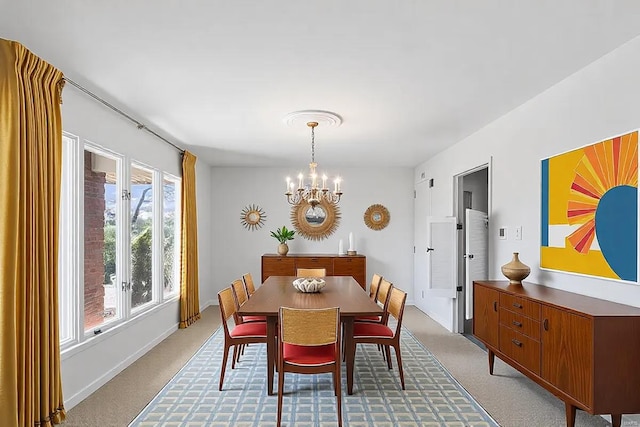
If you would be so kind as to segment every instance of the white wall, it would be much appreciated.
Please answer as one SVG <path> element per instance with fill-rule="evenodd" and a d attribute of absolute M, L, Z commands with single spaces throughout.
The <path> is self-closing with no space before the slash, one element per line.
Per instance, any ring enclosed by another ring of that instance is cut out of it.
<path fill-rule="evenodd" d="M 114 328 L 92 338 L 80 347 L 62 353 L 62 382 L 66 408 L 70 409 L 145 353 L 176 329 L 178 324 L 179 305 L 176 299 L 137 318 L 129 324 Z M 64 130 L 75 135 L 123 154 L 129 155 L 134 159 L 181 177 L 181 157 L 176 150 L 144 131 L 139 130 L 130 122 L 92 100 L 68 84 L 63 93 L 62 113 Z M 210 236 L 210 221 L 208 214 L 210 207 L 210 166 L 198 161 L 197 166 L 198 224 L 202 236 Z M 211 282 L 211 244 L 208 238 L 199 238 L 199 247 L 201 296 L 201 308 L 210 299 L 205 284 Z"/>
<path fill-rule="evenodd" d="M 522 261 L 532 268 L 528 281 L 629 305 L 640 306 L 640 286 L 620 283 L 615 281 L 541 270 L 539 266 L 540 224 L 540 160 L 544 158 L 602 140 L 640 127 L 640 79 L 636 76 L 640 64 L 640 38 L 636 38 L 531 100 L 525 104 L 416 168 L 414 174 L 417 179 L 422 171 L 444 185 L 434 188 L 432 194 L 432 215 L 453 215 L 453 175 L 487 162 L 492 157 L 492 175 L 489 180 L 491 185 L 489 274 L 491 279 L 503 279 L 499 266 L 511 260 L 511 252 L 520 252 Z M 429 302 L 428 313 L 437 319 L 444 315 L 452 316 L 451 301 L 437 299 Z M 508 240 L 499 240 L 497 234 L 499 226 L 508 226 Z M 522 225 L 522 240 L 514 240 L 513 228 Z"/>
<path fill-rule="evenodd" d="M 378 168 L 374 170 L 362 168 L 331 168 L 338 171 L 343 179 L 344 194 L 339 205 L 341 216 L 339 228 L 325 240 L 317 241 L 307 240 L 296 234 L 295 239 L 289 242 L 290 253 L 337 253 L 340 238 L 344 240 L 344 249 L 348 249 L 348 233 L 353 231 L 357 252 L 367 256 L 367 279 L 374 273 L 382 274 L 402 289 L 409 292 L 408 301 L 413 301 L 413 197 L 412 170 L 408 168 Z M 284 225 L 291 229 L 290 208 L 285 196 L 285 177 L 293 175 L 302 165 L 291 165 L 291 169 L 281 168 L 212 168 L 212 195 L 213 205 L 211 209 L 213 250 L 213 285 L 216 293 L 246 272 L 250 272 L 258 284 L 261 277 L 261 255 L 265 253 L 275 253 L 278 243 L 269 232 Z M 384 204 L 390 212 L 390 223 L 384 230 L 376 231 L 367 228 L 364 222 L 364 212 L 370 205 L 376 203 Z M 248 231 L 240 224 L 241 209 L 250 204 L 258 204 L 266 213 L 266 221 L 263 227 L 254 231 Z M 318 170 L 324 170 L 321 163 Z"/>

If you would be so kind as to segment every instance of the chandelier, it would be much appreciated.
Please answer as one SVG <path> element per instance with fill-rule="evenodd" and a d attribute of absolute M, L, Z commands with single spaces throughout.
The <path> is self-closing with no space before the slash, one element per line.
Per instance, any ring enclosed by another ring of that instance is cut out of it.
<path fill-rule="evenodd" d="M 305 177 L 301 172 L 298 176 L 297 190 L 295 184 L 290 177 L 286 177 L 287 185 L 287 189 L 285 194 L 289 203 L 295 205 L 303 201 L 307 202 L 314 208 L 323 201 L 331 203 L 339 203 L 342 194 L 341 187 L 341 180 L 339 176 L 333 181 L 334 185 L 332 193 L 327 186 L 328 177 L 325 175 L 319 176 L 316 169 L 318 164 L 315 161 L 315 134 L 314 129 L 318 126 L 318 122 L 308 122 L 307 124 L 311 129 L 311 163 L 309 163 L 309 182 L 305 182 Z"/>

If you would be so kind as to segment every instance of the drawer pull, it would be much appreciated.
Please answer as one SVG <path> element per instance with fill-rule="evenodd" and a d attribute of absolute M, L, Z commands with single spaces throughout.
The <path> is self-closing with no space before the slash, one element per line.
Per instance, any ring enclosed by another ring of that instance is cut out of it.
<path fill-rule="evenodd" d="M 496 311 L 498 311 L 497 306 L 497 301 L 494 301 L 493 306 L 494 311 L 498 312 Z"/>
<path fill-rule="evenodd" d="M 512 343 L 519 347 L 522 347 L 523 343 L 516 339 L 511 339 Z"/>
<path fill-rule="evenodd" d="M 549 321 L 548 319 L 544 319 L 543 324 L 544 330 L 547 331 L 549 330 Z"/>
<path fill-rule="evenodd" d="M 513 303 L 513 307 L 520 309 L 524 308 L 523 307 L 522 304 L 517 303 Z"/>
<path fill-rule="evenodd" d="M 513 325 L 518 327 L 522 327 L 523 325 L 522 323 L 517 321 L 513 321 L 512 323 Z"/>

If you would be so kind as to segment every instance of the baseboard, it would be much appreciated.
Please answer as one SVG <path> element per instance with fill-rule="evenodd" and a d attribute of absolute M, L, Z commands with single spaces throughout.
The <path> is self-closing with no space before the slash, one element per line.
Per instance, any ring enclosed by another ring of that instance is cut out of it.
<path fill-rule="evenodd" d="M 178 323 L 175 324 L 146 345 L 128 357 L 119 364 L 91 383 L 74 395 L 66 398 L 64 404 L 66 410 L 69 410 L 81 402 L 137 360 L 173 333 L 178 330 Z"/>

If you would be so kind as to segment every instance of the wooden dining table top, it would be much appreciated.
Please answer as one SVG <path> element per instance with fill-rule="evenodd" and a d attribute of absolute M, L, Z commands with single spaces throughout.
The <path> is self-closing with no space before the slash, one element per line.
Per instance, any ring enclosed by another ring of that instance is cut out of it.
<path fill-rule="evenodd" d="M 356 280 L 349 276 L 328 276 L 323 278 L 327 285 L 316 293 L 305 293 L 297 291 L 292 284 L 297 276 L 270 276 L 240 308 L 238 312 L 241 316 L 252 315 L 277 316 L 280 307 L 288 307 L 304 309 L 318 309 L 339 306 L 341 317 L 346 317 L 372 315 L 379 315 L 384 312 L 376 303 L 372 301 Z"/>

